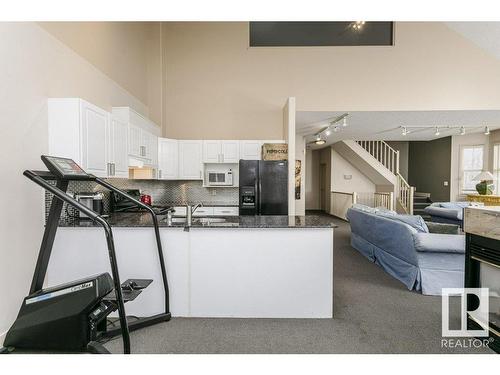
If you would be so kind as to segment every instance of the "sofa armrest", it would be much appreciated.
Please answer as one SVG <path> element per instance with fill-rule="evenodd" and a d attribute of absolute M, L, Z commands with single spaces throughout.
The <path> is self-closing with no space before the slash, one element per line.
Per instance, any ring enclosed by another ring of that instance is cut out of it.
<path fill-rule="evenodd" d="M 438 223 L 426 221 L 427 222 L 425 222 L 429 230 L 429 233 L 444 234 L 453 234 L 455 235 L 460 234 L 460 226 L 455 224 Z"/>
<path fill-rule="evenodd" d="M 434 216 L 443 217 L 456 220 L 462 220 L 462 210 L 460 209 L 450 209 L 438 207 L 431 206 L 427 206 L 424 210 L 428 215 Z"/>
<path fill-rule="evenodd" d="M 465 236 L 463 235 L 440 234 L 428 233 L 415 233 L 414 236 L 414 241 L 415 249 L 419 252 L 451 253 L 458 253 L 465 254 Z"/>

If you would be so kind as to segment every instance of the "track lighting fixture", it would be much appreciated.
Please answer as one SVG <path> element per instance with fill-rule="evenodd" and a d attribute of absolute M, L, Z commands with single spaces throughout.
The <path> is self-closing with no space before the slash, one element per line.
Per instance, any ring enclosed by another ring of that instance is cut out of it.
<path fill-rule="evenodd" d="M 351 24 L 351 27 L 356 31 L 358 31 L 362 29 L 365 23 L 365 21 L 356 21 Z"/>
<path fill-rule="evenodd" d="M 343 122 L 342 125 L 343 127 L 347 127 L 348 126 L 347 121 L 347 116 L 343 118 Z"/>
<path fill-rule="evenodd" d="M 326 140 L 319 138 L 317 138 L 315 142 L 316 145 L 322 145 L 326 143 Z"/>
<path fill-rule="evenodd" d="M 463 126 L 461 126 L 460 131 L 460 135 L 465 135 L 465 127 Z"/>
<path fill-rule="evenodd" d="M 436 126 L 435 130 L 436 129 L 434 134 L 435 136 L 439 136 L 440 134 L 439 127 Z"/>
<path fill-rule="evenodd" d="M 407 128 L 404 126 L 400 127 L 402 128 L 402 135 L 405 136 L 408 134 Z"/>
<path fill-rule="evenodd" d="M 485 135 L 489 135 L 490 133 L 489 127 L 487 126 L 485 126 L 484 133 Z"/>

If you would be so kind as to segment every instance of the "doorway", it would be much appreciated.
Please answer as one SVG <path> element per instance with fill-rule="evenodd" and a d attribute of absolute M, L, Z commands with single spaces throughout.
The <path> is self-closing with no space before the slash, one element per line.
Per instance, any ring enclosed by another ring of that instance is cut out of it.
<path fill-rule="evenodd" d="M 325 212 L 328 212 L 327 207 L 327 199 L 326 195 L 328 190 L 326 185 L 327 177 L 327 165 L 324 163 L 320 163 L 319 174 L 319 190 L 320 210 L 321 210 Z"/>

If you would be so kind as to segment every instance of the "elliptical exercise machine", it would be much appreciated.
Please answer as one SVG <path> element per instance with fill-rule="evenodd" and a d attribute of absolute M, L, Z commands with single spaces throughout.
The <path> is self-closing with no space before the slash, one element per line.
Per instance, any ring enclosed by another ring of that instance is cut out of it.
<path fill-rule="evenodd" d="M 50 171 L 37 171 L 27 170 L 22 174 L 54 195 L 51 205 L 29 293 L 23 302 L 16 320 L 8 332 L 3 345 L 7 348 L 16 348 L 30 350 L 49 350 L 70 352 L 75 351 L 87 351 L 93 353 L 110 353 L 101 343 L 121 334 L 123 342 L 123 353 L 130 354 L 130 331 L 170 320 L 168 283 L 163 255 L 157 216 L 153 209 L 103 180 L 87 173 L 71 159 L 42 155 L 41 159 Z M 119 275 L 112 230 L 110 225 L 104 218 L 80 203 L 65 192 L 71 180 L 92 181 L 110 190 L 147 211 L 152 216 L 165 296 L 165 312 L 151 316 L 139 318 L 131 322 L 127 321 L 124 304 L 137 298 L 143 289 L 149 286 L 153 280 L 149 279 L 129 279 L 121 284 Z M 105 273 L 45 289 L 42 289 L 64 202 L 88 216 L 93 222 L 102 226 L 105 232 L 112 275 Z M 108 328 L 108 315 L 117 310 L 119 317 L 119 327 Z M 55 186 L 47 181 L 56 181 Z"/>

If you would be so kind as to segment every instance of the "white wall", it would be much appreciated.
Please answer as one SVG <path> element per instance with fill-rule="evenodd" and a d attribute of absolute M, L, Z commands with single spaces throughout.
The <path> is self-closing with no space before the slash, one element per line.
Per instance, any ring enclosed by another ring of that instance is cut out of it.
<path fill-rule="evenodd" d="M 332 148 L 332 155 L 331 190 L 334 191 L 351 193 L 356 192 L 360 193 L 365 192 L 376 192 L 376 185 L 367 177 Z M 347 176 L 351 176 L 351 179 L 346 179 Z"/>
<path fill-rule="evenodd" d="M 469 145 L 484 145 L 483 170 L 487 170 L 492 171 L 489 162 L 489 137 L 481 133 L 477 134 L 461 135 L 452 136 L 451 156 L 450 201 L 461 200 L 465 200 L 465 196 L 460 194 L 460 186 L 461 182 L 460 169 L 460 150 L 462 146 Z"/>
<path fill-rule="evenodd" d="M 223 139 L 235 139 L 248 137 L 250 128 L 257 139 L 274 139 L 281 134 L 283 100 L 292 95 L 297 98 L 297 109 L 306 111 L 433 110 L 498 109 L 500 101 L 500 61 L 440 22 L 395 22 L 395 46 L 355 47 L 325 47 L 249 48 L 249 30 L 247 22 L 167 22 L 162 24 L 166 87 L 164 98 L 165 122 L 165 135 L 183 140 L 192 137 Z"/>
<path fill-rule="evenodd" d="M 0 186 L 0 196 L 4 197 L 0 219 L 0 282 L 3 286 L 0 301 L 0 345 L 3 341 L 4 334 L 15 319 L 23 297 L 28 293 L 43 229 L 43 202 L 41 189 L 21 175 L 25 169 L 43 168 L 39 157 L 48 150 L 47 119 L 47 97 L 81 97 L 109 111 L 111 106 L 128 105 L 147 114 L 147 107 L 108 77 L 35 23 L 0 23 L 0 112 L 2 117 L 0 127 L 1 152 L 0 167 L 3 182 Z"/>

